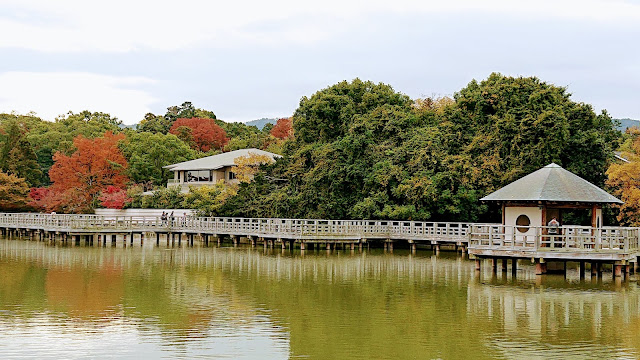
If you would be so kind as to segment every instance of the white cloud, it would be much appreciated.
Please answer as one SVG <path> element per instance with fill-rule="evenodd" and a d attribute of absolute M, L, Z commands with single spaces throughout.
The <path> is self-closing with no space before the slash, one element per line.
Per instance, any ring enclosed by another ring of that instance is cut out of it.
<path fill-rule="evenodd" d="M 0 10 L 0 33 L 12 35 L 0 37 L 0 47 L 24 48 L 52 52 L 78 51 L 122 52 L 145 49 L 174 50 L 196 45 L 227 46 L 237 43 L 310 43 L 335 36 L 354 24 L 357 20 L 372 14 L 399 13 L 475 13 L 479 15 L 501 13 L 506 15 L 540 18 L 563 18 L 619 24 L 626 23 L 634 25 L 640 18 L 640 4 L 617 0 L 541 0 L 535 1 L 489 0 L 484 1 L 472 0 L 372 0 L 366 1 L 340 0 L 309 1 L 289 0 L 202 1 L 198 0 L 168 1 L 115 0 L 99 2 L 80 0 L 3 0 Z M 264 22 L 279 23 L 276 31 L 265 33 L 255 26 Z M 300 18 L 309 18 L 306 22 L 293 21 Z"/>
<path fill-rule="evenodd" d="M 151 79 L 140 77 L 117 77 L 89 73 L 71 72 L 66 73 L 54 72 L 47 73 L 25 72 L 7 72 L 0 74 L 0 112 L 9 112 L 13 111 L 23 114 L 33 111 L 39 116 L 46 120 L 52 120 L 56 117 L 69 111 L 79 112 L 85 110 L 105 112 L 117 117 L 128 125 L 140 121 L 146 113 L 151 111 L 149 107 L 155 100 L 152 96 L 143 91 L 130 88 L 153 83 Z"/>

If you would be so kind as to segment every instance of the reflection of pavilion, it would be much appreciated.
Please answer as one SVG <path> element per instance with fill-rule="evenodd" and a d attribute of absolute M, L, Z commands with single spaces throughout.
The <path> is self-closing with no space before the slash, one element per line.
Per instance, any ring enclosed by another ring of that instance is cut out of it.
<path fill-rule="evenodd" d="M 619 204 L 623 202 L 594 185 L 555 164 L 551 164 L 494 192 L 481 200 L 501 203 L 503 217 L 501 225 L 472 225 L 470 232 L 469 254 L 476 257 L 478 267 L 482 258 L 490 258 L 495 268 L 498 259 L 503 259 L 503 268 L 506 269 L 506 259 L 513 259 L 513 270 L 515 270 L 517 259 L 533 259 L 536 263 L 537 274 L 546 274 L 548 261 L 557 261 L 565 263 L 570 260 L 580 262 L 580 276 L 584 276 L 586 262 L 591 262 L 592 274 L 601 273 L 602 263 L 615 263 L 615 276 L 621 276 L 623 267 L 627 269 L 630 261 L 635 262 L 638 251 L 638 228 L 606 227 L 602 225 L 602 205 L 607 204 Z M 563 221 L 563 211 L 585 210 L 590 212 L 590 226 L 571 225 L 549 226 L 549 222 L 554 218 Z"/>
<path fill-rule="evenodd" d="M 624 353 L 623 349 L 627 347 L 619 329 L 632 327 L 637 320 L 640 309 L 640 295 L 635 291 L 614 292 L 570 289 L 525 288 L 510 286 L 491 286 L 470 282 L 468 286 L 467 299 L 467 313 L 473 320 L 497 322 L 496 340 L 490 345 L 499 348 L 506 358 L 547 358 L 558 350 L 576 355 L 581 352 L 584 358 L 616 358 L 612 354 L 612 348 L 597 344 L 619 344 L 624 346 L 615 346 L 620 353 L 620 358 L 635 358 L 638 354 Z M 568 338 L 569 334 L 576 338 Z"/>

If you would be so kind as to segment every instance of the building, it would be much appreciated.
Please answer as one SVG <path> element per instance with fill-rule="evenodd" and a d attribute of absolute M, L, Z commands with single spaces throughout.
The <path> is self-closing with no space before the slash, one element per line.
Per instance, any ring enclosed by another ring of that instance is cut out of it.
<path fill-rule="evenodd" d="M 598 228 L 602 226 L 602 205 L 607 204 L 623 204 L 620 200 L 609 194 L 595 185 L 568 171 L 556 164 L 552 163 L 500 189 L 481 199 L 481 201 L 489 201 L 501 203 L 502 207 L 502 225 L 516 227 L 524 235 L 533 234 L 535 227 L 546 226 L 552 218 L 556 218 L 562 225 L 562 210 L 586 209 L 591 211 L 591 227 Z"/>
<path fill-rule="evenodd" d="M 211 185 L 215 184 L 221 180 L 228 184 L 233 184 L 238 182 L 235 174 L 233 170 L 235 166 L 235 159 L 253 154 L 260 155 L 265 155 L 274 160 L 282 156 L 273 153 L 253 148 L 248 149 L 242 149 L 188 161 L 170 165 L 163 167 L 174 173 L 174 177 L 168 181 L 167 187 L 180 187 L 182 192 L 188 192 L 190 186 L 196 186 Z"/>

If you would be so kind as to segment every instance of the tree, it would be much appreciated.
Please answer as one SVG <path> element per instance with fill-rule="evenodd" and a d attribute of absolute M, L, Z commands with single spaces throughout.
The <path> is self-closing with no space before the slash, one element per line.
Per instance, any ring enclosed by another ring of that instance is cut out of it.
<path fill-rule="evenodd" d="M 19 124 L 17 120 L 11 120 L 3 122 L 4 131 L 6 134 L 6 138 L 0 150 L 0 170 L 24 179 L 29 185 L 36 186 L 40 184 L 42 173 L 37 161 L 37 157 L 31 144 L 27 139 L 25 135 L 27 131 L 24 125 Z"/>
<path fill-rule="evenodd" d="M 106 208 L 115 209 L 122 209 L 128 203 L 132 200 L 128 195 L 126 190 L 109 185 L 105 190 L 103 190 L 99 198 L 98 198 L 102 206 Z"/>
<path fill-rule="evenodd" d="M 109 185 L 124 189 L 128 181 L 126 174 L 127 162 L 118 147 L 118 142 L 126 137 L 122 134 L 115 135 L 107 131 L 102 138 L 90 139 L 79 136 L 74 139 L 74 144 L 77 149 L 71 156 L 58 152 L 53 156 L 54 164 L 49 171 L 49 175 L 53 183 L 50 189 L 51 193 L 46 204 L 47 209 L 68 212 L 84 212 L 92 208 L 94 200 Z"/>
<path fill-rule="evenodd" d="M 454 95 L 454 99 L 427 99 L 415 102 L 387 85 L 360 81 L 342 82 L 302 99 L 293 119 L 295 137 L 283 143 L 283 158 L 272 165 L 264 165 L 265 174 L 256 174 L 253 182 L 239 185 L 238 195 L 228 200 L 224 210 L 235 216 L 294 217 L 307 218 L 370 218 L 447 221 L 498 221 L 499 208 L 481 204 L 479 198 L 551 162 L 555 162 L 598 185 L 603 185 L 603 176 L 619 138 L 612 120 L 605 112 L 597 116 L 589 105 L 573 102 L 565 89 L 545 83 L 536 78 L 517 78 L 492 74 L 482 82 L 474 81 Z"/>
<path fill-rule="evenodd" d="M 28 200 L 29 187 L 25 180 L 14 175 L 0 171 L 0 209 L 4 211 L 10 211 L 21 210 L 26 207 Z"/>
<path fill-rule="evenodd" d="M 253 153 L 250 152 L 248 155 L 235 158 L 234 161 L 235 165 L 234 172 L 236 173 L 237 179 L 241 182 L 250 182 L 258 171 L 261 165 L 274 163 L 275 162 L 270 156 Z"/>
<path fill-rule="evenodd" d="M 627 130 L 629 136 L 628 140 L 621 146 L 622 154 L 629 162 L 613 163 L 607 171 L 607 179 L 606 183 L 613 192 L 618 197 L 625 203 L 618 206 L 619 212 L 617 219 L 621 224 L 628 226 L 640 226 L 640 177 L 638 176 L 640 173 L 640 129 L 635 128 L 631 128 Z"/>
<path fill-rule="evenodd" d="M 142 132 L 156 133 L 167 134 L 171 127 L 172 123 L 173 122 L 163 116 L 159 115 L 155 115 L 152 113 L 147 113 L 137 126 L 137 131 Z"/>
<path fill-rule="evenodd" d="M 293 135 L 292 118 L 282 118 L 277 121 L 275 126 L 270 130 L 270 134 L 275 137 L 279 139 L 287 139 Z"/>
<path fill-rule="evenodd" d="M 120 143 L 120 147 L 128 162 L 127 172 L 130 179 L 137 183 L 141 183 L 149 181 L 156 185 L 165 185 L 173 173 L 164 168 L 164 166 L 190 160 L 196 158 L 196 152 L 174 135 L 168 134 L 142 132 L 138 133 L 128 134 L 126 140 Z"/>
<path fill-rule="evenodd" d="M 167 108 L 167 113 L 163 116 L 167 119 L 172 123 L 176 120 L 180 118 L 201 118 L 216 119 L 215 114 L 211 111 L 195 108 L 191 102 L 185 100 L 181 105 L 177 106 L 171 106 Z"/>
<path fill-rule="evenodd" d="M 219 182 L 212 186 L 191 187 L 189 193 L 186 194 L 184 202 L 185 207 L 197 210 L 198 216 L 215 216 L 220 215 L 220 211 L 223 207 L 227 199 L 236 194 L 237 188 L 236 186 L 225 184 L 223 180 L 220 180 Z"/>
<path fill-rule="evenodd" d="M 195 149 L 205 152 L 211 149 L 217 149 L 222 150 L 229 140 L 226 135 L 224 129 L 217 125 L 213 119 L 193 118 L 178 118 L 173 124 L 171 128 L 170 133 L 177 135 L 181 133 L 184 137 L 185 129 L 179 130 L 182 127 L 186 127 L 191 129 L 191 134 Z"/>

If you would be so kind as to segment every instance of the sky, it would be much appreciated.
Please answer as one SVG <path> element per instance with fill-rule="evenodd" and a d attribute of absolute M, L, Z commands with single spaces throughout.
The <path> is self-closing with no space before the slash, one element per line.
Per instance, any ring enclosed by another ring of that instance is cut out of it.
<path fill-rule="evenodd" d="M 99 2 L 82 0 L 0 0 L 0 112 L 34 113 L 48 121 L 69 111 L 78 112 L 85 110 L 106 112 L 128 124 L 138 123 L 146 113 L 164 114 L 167 107 L 190 101 L 197 107 L 213 111 L 220 120 L 237 121 L 291 116 L 302 98 L 343 80 L 361 79 L 385 83 L 410 97 L 451 96 L 475 79 L 481 81 L 494 72 L 512 76 L 535 76 L 548 83 L 567 88 L 574 101 L 592 104 L 596 111 L 607 110 L 612 117 L 640 119 L 640 0 L 483 0 L 418 0 L 341 0 L 301 1 L 297 0 L 171 1 L 112 0 Z"/>

